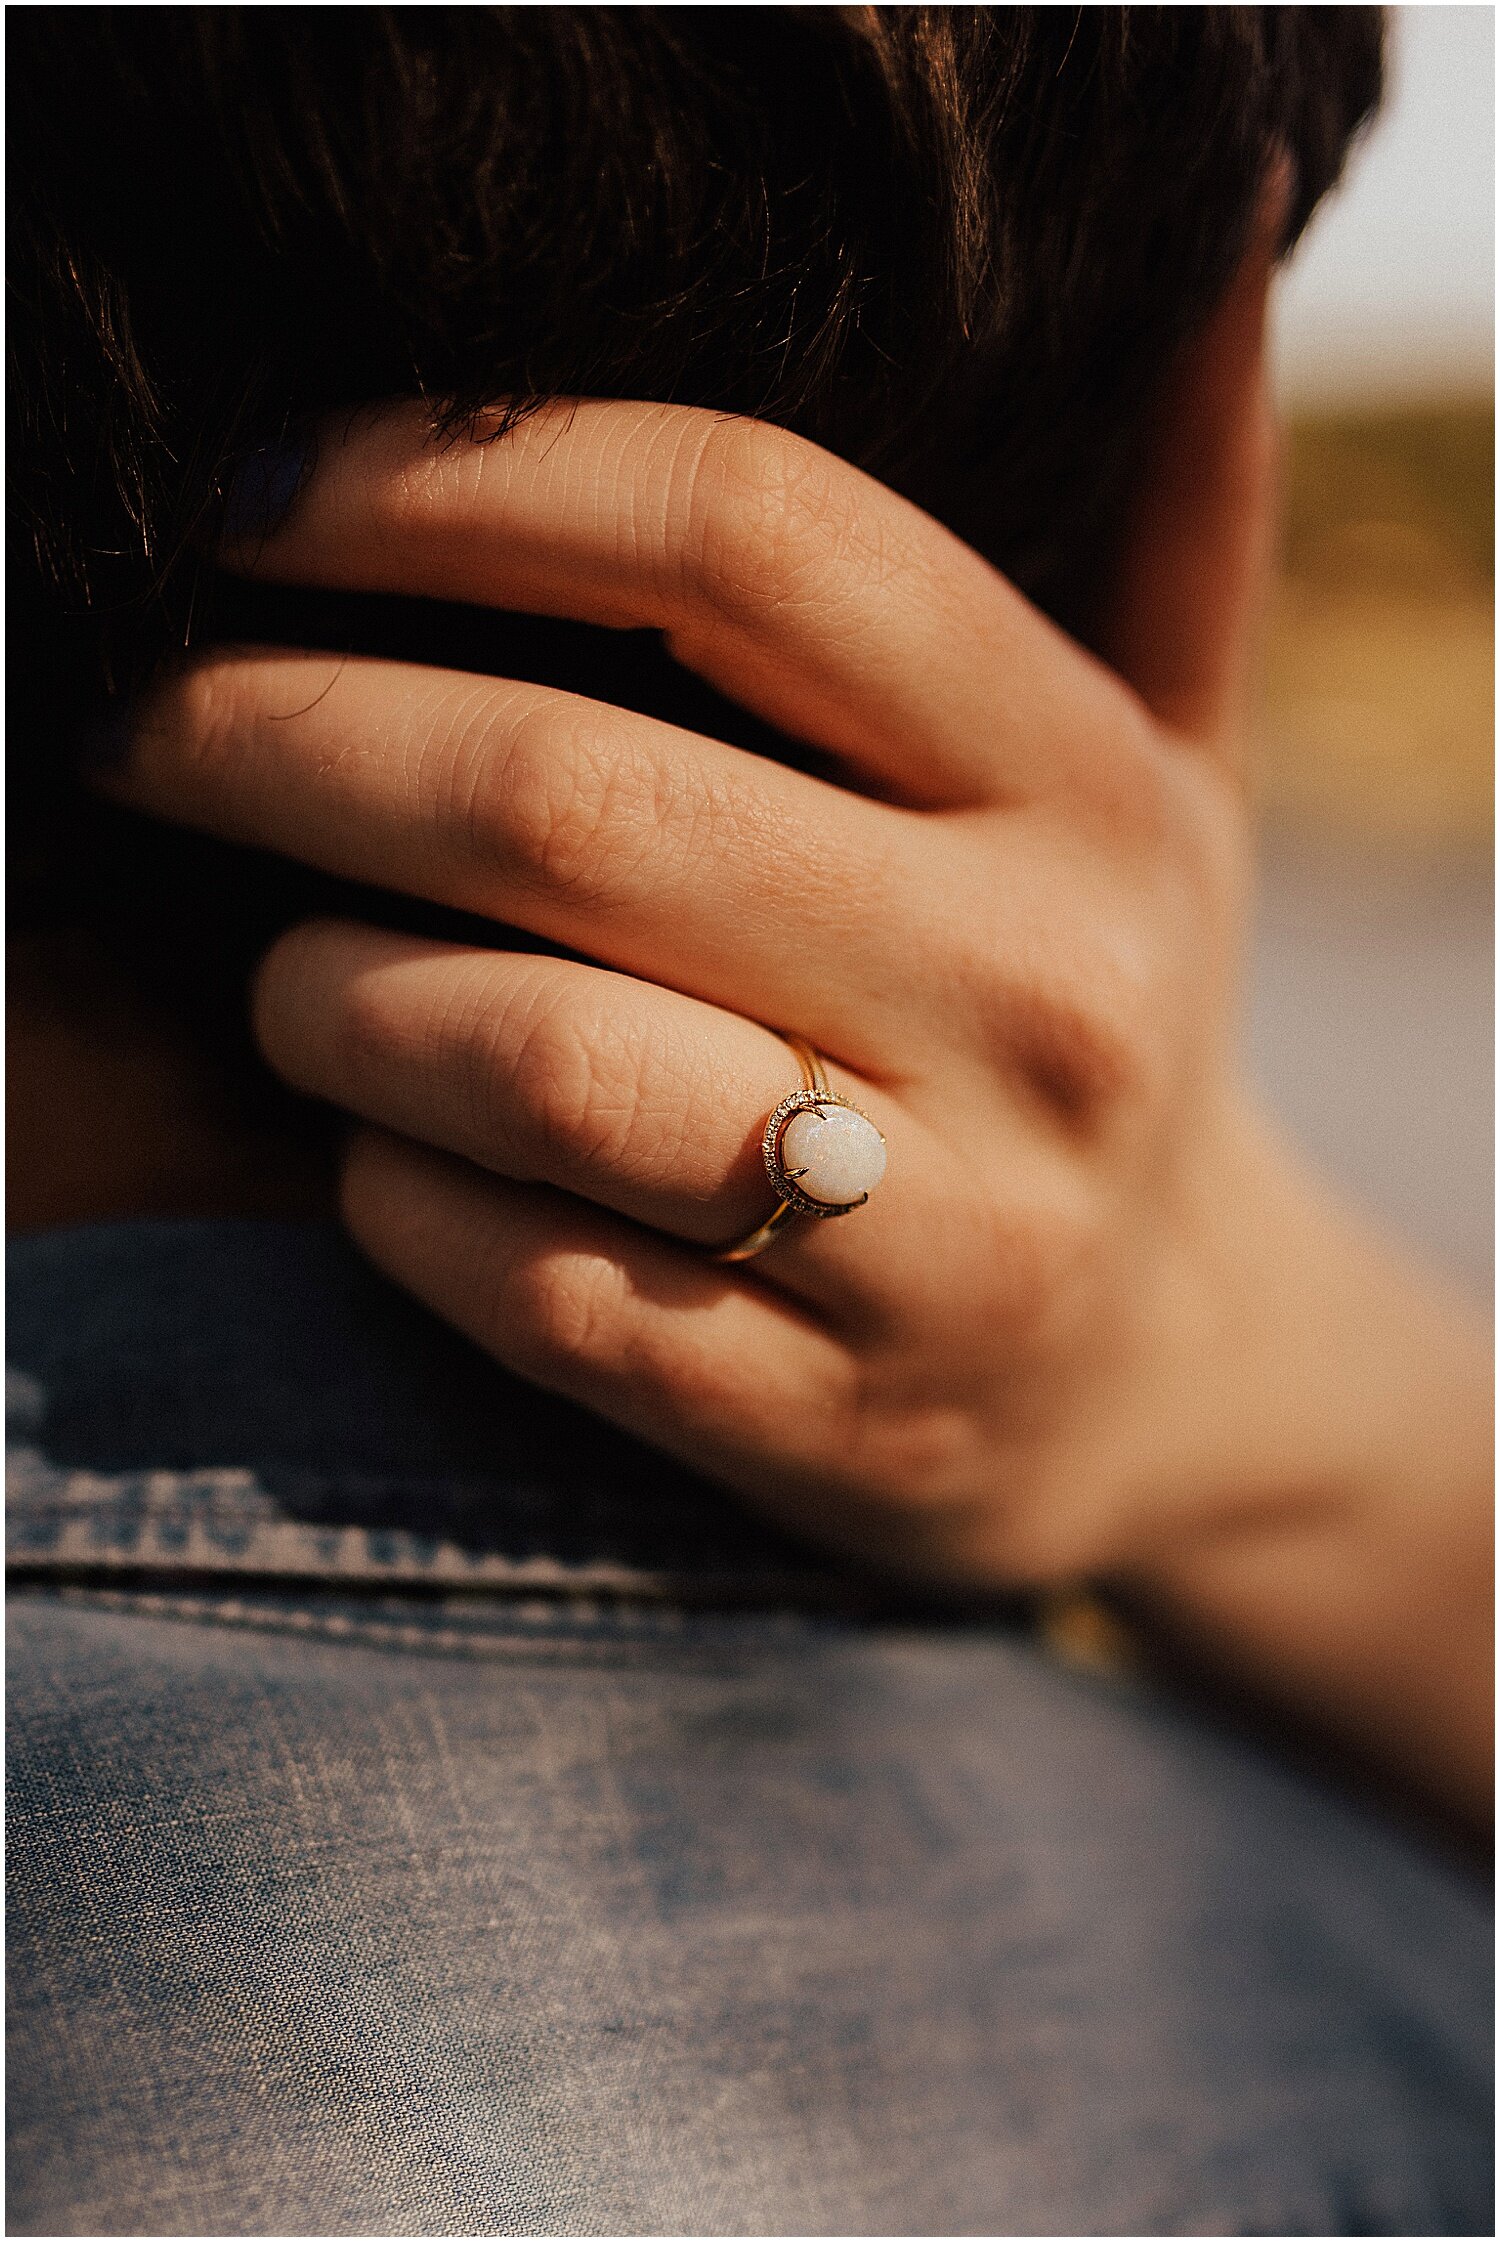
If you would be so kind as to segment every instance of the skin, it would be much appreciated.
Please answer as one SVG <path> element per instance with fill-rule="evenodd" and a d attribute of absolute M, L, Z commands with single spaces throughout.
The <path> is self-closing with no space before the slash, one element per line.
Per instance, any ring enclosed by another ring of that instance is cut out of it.
<path fill-rule="evenodd" d="M 143 809 L 554 938 L 573 959 L 460 947 L 337 922 L 296 928 L 265 959 L 252 998 L 260 1046 L 285 1079 L 357 1116 L 340 1180 L 344 1219 L 376 1263 L 510 1366 L 688 1458 L 812 1538 L 912 1577 L 966 1591 L 1099 1580 L 1218 1671 L 1464 1813 L 1481 1814 L 1489 1776 L 1489 1359 L 1484 1329 L 1324 1197 L 1253 1108 L 1235 1070 L 1234 1008 L 1251 856 L 1240 714 L 1268 538 L 1271 449 L 1261 364 L 1268 258 L 1258 250 L 1165 389 L 1143 511 L 1119 580 L 1104 662 L 1082 652 L 946 531 L 854 469 L 779 431 L 674 407 L 589 402 L 546 409 L 501 443 L 435 447 L 415 406 L 336 425 L 285 526 L 229 562 L 284 582 L 445 598 L 663 632 L 674 655 L 748 709 L 834 757 L 837 784 L 570 694 L 436 671 L 249 647 L 200 654 L 152 692 L 111 790 Z M 839 1222 L 793 1221 L 760 1259 L 727 1269 L 704 1254 L 763 1221 L 771 1204 L 758 1153 L 763 1118 L 799 1080 L 778 1026 L 806 1036 L 889 1143 L 888 1173 L 867 1207 Z"/>

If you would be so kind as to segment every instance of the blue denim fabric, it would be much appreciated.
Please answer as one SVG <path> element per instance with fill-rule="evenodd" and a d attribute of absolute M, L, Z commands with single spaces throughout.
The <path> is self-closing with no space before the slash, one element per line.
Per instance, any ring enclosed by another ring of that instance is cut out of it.
<path fill-rule="evenodd" d="M 885 1606 L 744 1518 L 721 1496 L 504 1378 L 385 1289 L 329 1234 L 288 1225 L 202 1224 L 78 1231 L 13 1248 L 10 1340 L 17 1407 L 10 1626 L 10 2231 L 18 2233 L 1469 2234 L 1491 2232 L 1490 1901 L 1461 1869 L 1256 1747 L 1138 1685 L 1066 1672 L 1018 1626 Z"/>

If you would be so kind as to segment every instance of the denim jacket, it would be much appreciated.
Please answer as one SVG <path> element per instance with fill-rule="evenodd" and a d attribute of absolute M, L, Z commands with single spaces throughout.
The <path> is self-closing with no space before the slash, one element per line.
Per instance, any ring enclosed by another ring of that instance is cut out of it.
<path fill-rule="evenodd" d="M 19 1241 L 10 1251 L 10 2230 L 17 2233 L 1440 2234 L 1491 2231 L 1490 1902 L 1467 1872 L 1244 1737 L 1130 1679 L 1065 1671 L 1009 1612 L 942 1614 L 806 1551 L 682 1468 L 508 1377 L 373 1275 L 331 1230 L 285 1223 L 128 1223 Z"/>

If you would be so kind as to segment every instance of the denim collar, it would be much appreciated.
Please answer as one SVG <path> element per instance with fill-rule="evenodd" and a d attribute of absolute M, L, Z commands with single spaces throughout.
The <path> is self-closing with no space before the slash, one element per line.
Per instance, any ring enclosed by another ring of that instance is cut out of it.
<path fill-rule="evenodd" d="M 11 1573 L 111 1582 L 228 1578 L 514 1595 L 614 1595 L 692 1603 L 835 1604 L 873 1591 L 753 1518 L 722 1491 L 589 1415 L 512 1377 L 374 1273 L 333 1226 L 266 1220 L 132 1221 L 13 1239 L 8 1253 L 8 1562 Z"/>

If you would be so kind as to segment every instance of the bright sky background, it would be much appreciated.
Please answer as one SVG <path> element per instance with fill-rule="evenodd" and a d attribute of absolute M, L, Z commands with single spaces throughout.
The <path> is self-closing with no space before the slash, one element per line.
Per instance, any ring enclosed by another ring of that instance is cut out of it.
<path fill-rule="evenodd" d="M 1321 210 L 1280 288 L 1276 360 L 1281 393 L 1293 403 L 1467 395 L 1490 388 L 1494 365 L 1495 199 L 1495 13 L 1489 5 L 1408 5 L 1391 8 L 1391 84 L 1386 107 L 1352 164 L 1345 183 Z"/>

